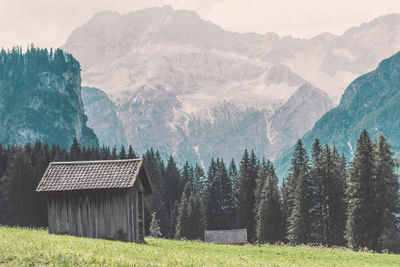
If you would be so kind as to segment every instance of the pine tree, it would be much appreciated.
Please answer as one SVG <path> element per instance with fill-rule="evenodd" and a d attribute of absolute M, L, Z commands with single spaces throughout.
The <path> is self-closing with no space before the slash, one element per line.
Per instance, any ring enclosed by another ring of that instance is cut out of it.
<path fill-rule="evenodd" d="M 289 176 L 285 179 L 283 179 L 281 188 L 282 202 L 282 213 L 284 240 L 285 241 L 287 241 L 287 236 L 288 236 L 287 232 L 289 219 L 289 216 L 291 212 L 291 208 L 290 193 L 291 193 L 289 189 L 288 184 L 290 181 L 290 176 Z"/>
<path fill-rule="evenodd" d="M 374 207 L 376 207 L 375 181 L 375 175 L 373 145 L 368 133 L 365 129 L 358 137 L 354 160 L 351 164 L 351 167 L 349 173 L 349 186 L 347 191 L 348 197 L 347 219 L 346 228 L 346 238 L 349 246 L 354 249 L 366 247 L 370 249 L 376 249 L 377 247 L 379 234 L 376 229 L 377 229 L 376 224 L 379 223 L 378 213 Z"/>
<path fill-rule="evenodd" d="M 254 214 L 255 202 L 254 191 L 255 191 L 257 175 L 258 171 L 257 159 L 253 150 L 252 152 L 250 158 L 246 149 L 240 164 L 240 168 L 237 181 L 237 190 L 235 193 L 236 219 L 237 223 L 237 227 L 243 228 L 247 228 L 249 240 L 253 241 L 255 238 L 255 212 Z"/>
<path fill-rule="evenodd" d="M 234 198 L 231 184 L 227 172 L 226 167 L 223 161 L 218 159 L 215 162 L 212 158 L 209 168 L 204 196 L 205 219 L 207 227 L 207 229 L 229 229 L 233 227 L 234 219 Z"/>
<path fill-rule="evenodd" d="M 144 164 L 147 171 L 152 181 L 152 187 L 153 193 L 146 197 L 146 203 L 150 211 L 155 212 L 160 222 L 161 232 L 164 236 L 168 234 L 168 227 L 169 221 L 164 201 L 163 194 L 164 190 L 162 182 L 163 180 L 162 173 L 160 165 L 152 148 L 146 151 L 145 155 L 143 156 L 144 160 Z"/>
<path fill-rule="evenodd" d="M 16 146 L 11 148 L 11 149 L 8 161 L 6 174 L 0 179 L 0 189 L 2 197 L 1 198 L 0 209 L 2 212 L 2 216 L 1 220 L 3 224 L 12 225 L 30 226 L 32 221 L 32 216 L 36 216 L 32 201 L 35 197 L 35 193 L 34 189 L 36 185 L 32 178 L 32 174 L 34 171 L 31 160 L 20 146 Z"/>
<path fill-rule="evenodd" d="M 218 200 L 217 204 L 218 204 L 221 210 L 221 221 L 220 225 L 222 229 L 231 229 L 234 225 L 234 215 L 235 210 L 234 201 L 234 195 L 230 178 L 228 176 L 227 170 L 223 159 L 219 162 L 218 166 L 218 181 L 216 185 L 219 193 Z"/>
<path fill-rule="evenodd" d="M 178 213 L 176 226 L 175 237 L 176 239 L 187 238 L 190 236 L 191 228 L 190 221 L 190 216 L 192 211 L 190 209 L 190 199 L 192 188 L 191 190 L 191 185 L 190 183 L 186 183 L 185 187 L 180 200 L 178 208 Z"/>
<path fill-rule="evenodd" d="M 346 162 L 344 157 L 340 158 L 336 148 L 337 147 L 333 147 L 332 153 L 331 158 L 332 156 L 332 175 L 328 181 L 327 192 L 326 191 L 327 199 L 327 230 L 328 228 L 325 244 L 330 245 L 337 245 L 341 246 L 345 245 L 345 240 L 344 236 L 346 221 L 346 204 L 345 200 L 346 180 Z"/>
<path fill-rule="evenodd" d="M 129 145 L 127 158 L 130 159 L 135 159 L 136 157 L 136 156 L 131 145 Z"/>
<path fill-rule="evenodd" d="M 162 234 L 160 228 L 160 224 L 159 220 L 158 220 L 155 212 L 153 212 L 152 215 L 152 219 L 150 225 L 150 236 L 157 238 L 162 237 Z"/>
<path fill-rule="evenodd" d="M 193 190 L 190 197 L 189 208 L 189 220 L 190 230 L 189 234 L 188 239 L 202 239 L 204 234 L 204 212 L 202 204 L 201 199 L 198 193 L 194 191 Z"/>
<path fill-rule="evenodd" d="M 376 230 L 379 235 L 379 244 L 378 249 L 383 249 L 390 252 L 395 252 L 400 250 L 400 249 L 395 247 L 400 247 L 400 242 L 396 244 L 396 241 L 400 241 L 399 229 L 397 224 L 398 220 L 396 214 L 400 214 L 399 181 L 399 177 L 395 172 L 396 164 L 391 147 L 390 143 L 387 142 L 383 134 L 380 134 L 375 144 L 374 157 L 376 173 L 376 178 L 375 182 L 376 186 L 377 200 L 376 204 L 378 215 L 380 221 L 376 223 L 377 230 Z"/>
<path fill-rule="evenodd" d="M 190 166 L 188 161 L 186 161 L 184 167 L 183 167 L 181 172 L 182 180 L 183 184 L 190 183 L 193 185 L 194 181 L 194 171 L 192 167 Z"/>
<path fill-rule="evenodd" d="M 118 158 L 118 156 L 116 146 L 114 146 L 112 150 L 111 157 L 112 160 L 117 160 Z"/>
<path fill-rule="evenodd" d="M 103 145 L 100 151 L 100 156 L 102 160 L 107 160 L 111 159 L 111 155 L 109 147 Z"/>
<path fill-rule="evenodd" d="M 165 177 L 167 183 L 169 194 L 171 198 L 170 203 L 173 203 L 179 199 L 183 190 L 183 184 L 181 175 L 173 158 L 171 154 L 166 168 Z"/>
<path fill-rule="evenodd" d="M 6 170 L 7 163 L 8 159 L 7 150 L 0 142 L 0 178 L 5 174 Z"/>
<path fill-rule="evenodd" d="M 278 180 L 276 176 L 272 165 L 269 168 L 268 175 L 262 188 L 259 202 L 256 213 L 256 238 L 259 243 L 275 243 L 283 240 L 283 226 L 284 224 L 282 214 L 280 193 L 278 187 Z"/>
<path fill-rule="evenodd" d="M 161 184 L 162 186 L 162 190 L 161 194 L 165 205 L 168 216 L 169 222 L 169 236 L 174 236 L 174 231 L 175 233 L 178 205 L 179 200 L 180 200 L 183 189 L 183 185 L 181 175 L 171 154 L 170 155 L 167 166 L 165 170 Z"/>
<path fill-rule="evenodd" d="M 315 142 L 313 143 L 311 157 L 311 170 L 310 168 L 312 195 L 312 234 L 311 241 L 319 243 L 324 243 L 326 235 L 325 230 L 325 219 L 324 215 L 325 211 L 324 209 L 325 205 L 325 186 L 326 178 L 325 174 L 326 169 L 324 168 L 323 159 L 323 155 L 322 148 L 320 144 L 319 139 L 315 139 Z"/>
<path fill-rule="evenodd" d="M 216 187 L 218 176 L 218 167 L 213 158 L 211 160 L 207 174 L 207 179 L 205 183 L 204 196 L 205 221 L 206 228 L 215 230 L 220 228 L 219 221 L 219 209 L 217 201 L 217 193 L 218 188 Z"/>
<path fill-rule="evenodd" d="M 70 148 L 69 155 L 70 160 L 72 161 L 76 161 L 81 160 L 81 150 L 80 145 L 77 138 L 75 136 L 73 139 L 73 142 Z"/>
<path fill-rule="evenodd" d="M 119 155 L 119 159 L 124 160 L 122 159 L 127 159 L 127 157 L 124 145 L 122 145 L 121 148 Z"/>
<path fill-rule="evenodd" d="M 266 181 L 270 171 L 271 165 L 270 160 L 266 161 L 264 157 L 260 165 L 260 169 L 258 175 L 257 174 L 255 193 L 254 191 L 255 197 L 255 214 L 257 214 L 258 206 L 262 197 L 262 192 L 265 182 Z"/>
<path fill-rule="evenodd" d="M 303 146 L 301 140 L 298 140 L 294 152 L 292 163 L 291 172 L 288 187 L 289 185 L 289 205 L 290 205 L 288 217 L 288 228 L 287 232 L 289 241 L 294 244 L 303 243 L 307 243 L 311 241 L 312 196 L 311 179 L 309 171 L 308 158 L 306 151 Z"/>
<path fill-rule="evenodd" d="M 199 195 L 203 195 L 205 183 L 205 177 L 204 179 L 205 174 L 203 168 L 197 164 L 195 165 L 194 174 L 194 189 Z"/>
<path fill-rule="evenodd" d="M 237 182 L 238 172 L 236 164 L 234 160 L 235 159 L 232 159 L 229 165 L 228 172 L 228 176 L 231 181 L 233 193 L 237 191 Z"/>

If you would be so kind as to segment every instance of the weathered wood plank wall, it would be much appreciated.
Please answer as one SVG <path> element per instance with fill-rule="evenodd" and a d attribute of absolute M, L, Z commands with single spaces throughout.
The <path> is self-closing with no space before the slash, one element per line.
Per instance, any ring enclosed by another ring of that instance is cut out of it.
<path fill-rule="evenodd" d="M 138 220 L 137 222 L 138 212 L 138 191 L 132 188 L 130 189 L 114 189 L 90 191 L 51 192 L 47 193 L 48 203 L 49 232 L 56 234 L 68 234 L 77 236 L 97 238 L 115 239 L 133 242 L 143 242 L 142 237 L 139 237 Z"/>

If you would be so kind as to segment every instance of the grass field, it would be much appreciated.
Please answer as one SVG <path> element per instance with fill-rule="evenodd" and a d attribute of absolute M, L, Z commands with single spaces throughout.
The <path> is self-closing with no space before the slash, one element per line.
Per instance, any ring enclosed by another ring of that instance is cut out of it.
<path fill-rule="evenodd" d="M 297 247 L 264 245 L 260 246 L 252 245 L 217 245 L 198 242 L 175 241 L 160 239 L 146 238 L 147 244 L 138 244 L 65 236 L 49 235 L 46 230 L 38 230 L 4 227 L 0 227 L 0 266 L 31 266 L 35 265 L 50 266 L 130 266 L 400 266 L 400 255 L 378 254 L 363 252 L 355 252 L 343 249 L 312 248 L 304 246 Z"/>

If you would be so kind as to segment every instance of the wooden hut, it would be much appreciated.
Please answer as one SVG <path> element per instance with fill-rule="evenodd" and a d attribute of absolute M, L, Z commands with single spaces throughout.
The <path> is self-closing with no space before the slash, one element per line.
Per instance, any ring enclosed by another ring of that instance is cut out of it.
<path fill-rule="evenodd" d="M 134 242 L 144 242 L 144 195 L 152 192 L 150 179 L 144 167 L 142 159 L 124 160 L 88 161 L 64 162 L 51 162 L 37 187 L 36 192 L 45 192 L 47 196 L 49 233 L 56 234 L 66 234 L 85 237 L 112 239 Z"/>

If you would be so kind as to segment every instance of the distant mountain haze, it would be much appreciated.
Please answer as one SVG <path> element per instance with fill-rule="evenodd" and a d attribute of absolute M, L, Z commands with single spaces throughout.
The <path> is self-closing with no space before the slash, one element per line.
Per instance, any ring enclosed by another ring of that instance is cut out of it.
<path fill-rule="evenodd" d="M 211 157 L 238 158 L 245 148 L 254 148 L 257 154 L 275 159 L 313 126 L 315 122 L 338 102 L 346 86 L 358 76 L 374 69 L 382 58 L 388 57 L 400 50 L 400 37 L 392 33 L 400 30 L 400 15 L 395 14 L 380 17 L 368 23 L 350 29 L 340 36 L 324 33 L 310 39 L 301 39 L 289 37 L 281 37 L 273 33 L 264 34 L 248 33 L 242 34 L 226 31 L 217 25 L 203 20 L 194 11 L 178 10 L 167 7 L 144 9 L 121 15 L 110 11 L 98 13 L 85 24 L 73 31 L 63 48 L 74 55 L 81 63 L 83 84 L 103 90 L 114 104 L 119 122 L 105 123 L 96 130 L 106 133 L 105 128 L 121 123 L 127 143 L 133 144 L 140 154 L 145 148 L 154 147 L 176 156 L 179 162 L 186 160 L 207 164 Z M 99 142 L 118 146 L 125 142 L 103 135 Z M 87 106 L 86 111 L 89 117 L 88 124 L 93 120 L 101 121 L 102 117 L 93 118 L 91 107 Z"/>
<path fill-rule="evenodd" d="M 107 145 L 114 144 L 127 145 L 127 143 L 123 127 L 119 119 L 114 105 L 104 92 L 98 89 L 89 87 L 82 87 L 82 101 L 85 108 L 85 112 L 90 119 L 88 122 L 88 126 L 92 128 L 95 132 L 101 142 L 100 145 Z"/>

